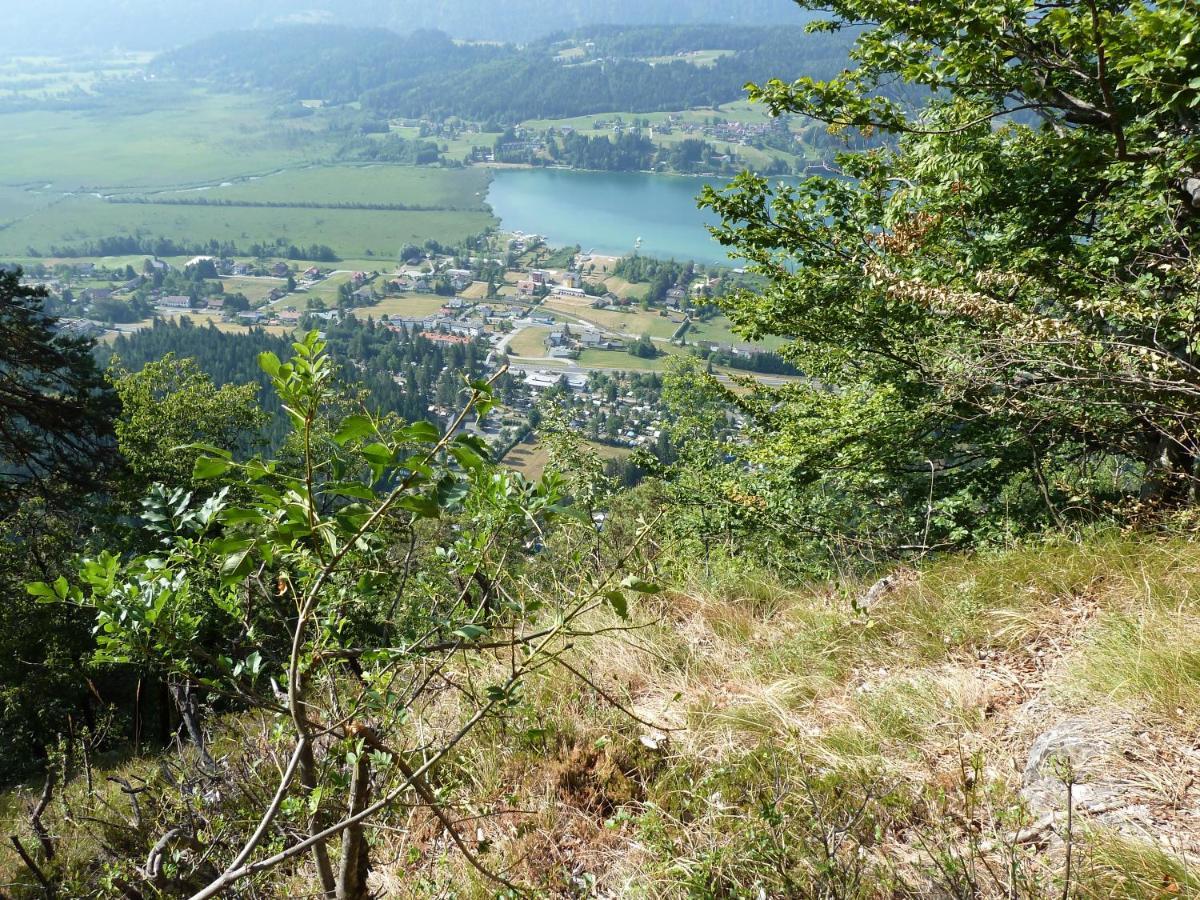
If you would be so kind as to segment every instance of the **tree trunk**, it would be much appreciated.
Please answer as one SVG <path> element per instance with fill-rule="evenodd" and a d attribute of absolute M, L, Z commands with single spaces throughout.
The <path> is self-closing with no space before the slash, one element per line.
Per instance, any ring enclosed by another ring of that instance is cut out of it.
<path fill-rule="evenodd" d="M 1165 436 L 1159 437 L 1155 445 L 1153 456 L 1146 462 L 1146 470 L 1140 492 L 1140 499 L 1168 508 L 1181 506 L 1189 502 L 1195 493 L 1196 483 L 1196 465 L 1197 459 L 1195 449 L 1182 441 Z"/>
<path fill-rule="evenodd" d="M 320 841 L 312 846 L 312 855 L 321 881 L 324 897 L 335 897 L 337 886 L 325 841 Z M 302 786 L 310 793 L 317 788 L 317 770 L 315 758 L 311 748 L 311 743 L 306 741 L 300 756 L 299 767 L 299 777 Z M 310 835 L 316 834 L 323 830 L 319 810 L 310 817 L 309 826 Z"/>
<path fill-rule="evenodd" d="M 170 690 L 183 723 L 191 740 L 197 748 L 204 766 L 211 771 L 218 768 L 216 764 L 207 751 L 202 726 L 199 705 L 191 684 L 185 682 L 170 684 Z"/>
<path fill-rule="evenodd" d="M 360 823 L 344 828 L 340 868 L 336 896 L 338 900 L 368 900 L 369 849 L 367 845 L 364 826 Z M 366 752 L 359 752 L 351 777 L 349 815 L 353 816 L 369 806 L 370 786 L 370 768 L 369 757 Z"/>

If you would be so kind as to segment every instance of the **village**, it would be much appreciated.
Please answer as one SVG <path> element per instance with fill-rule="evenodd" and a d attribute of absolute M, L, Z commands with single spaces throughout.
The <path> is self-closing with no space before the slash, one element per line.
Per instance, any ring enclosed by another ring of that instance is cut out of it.
<path fill-rule="evenodd" d="M 436 345 L 474 344 L 492 372 L 505 365 L 522 389 L 512 392 L 495 424 L 479 432 L 497 447 L 514 448 L 518 459 L 540 411 L 548 402 L 562 409 L 573 431 L 617 456 L 636 449 L 662 449 L 665 427 L 660 395 L 663 374 L 672 358 L 716 352 L 747 358 L 761 348 L 734 340 L 706 339 L 709 334 L 732 337 L 713 315 L 712 296 L 735 271 L 671 265 L 646 282 L 629 280 L 615 272 L 642 271 L 636 264 L 594 254 L 549 252 L 539 236 L 516 233 L 500 237 L 493 255 L 458 256 L 428 251 L 385 270 L 351 270 L 285 260 L 249 261 L 203 256 L 183 260 L 145 259 L 140 273 L 88 262 L 62 265 L 26 280 L 46 287 L 60 316 L 60 329 L 70 335 L 100 339 L 151 326 L 155 321 L 188 320 L 227 331 L 259 329 L 280 334 L 326 329 L 347 319 L 372 320 L 395 333 L 398 340 L 422 339 Z M 148 308 L 146 317 L 132 322 L 103 321 L 88 313 L 121 305 Z"/>

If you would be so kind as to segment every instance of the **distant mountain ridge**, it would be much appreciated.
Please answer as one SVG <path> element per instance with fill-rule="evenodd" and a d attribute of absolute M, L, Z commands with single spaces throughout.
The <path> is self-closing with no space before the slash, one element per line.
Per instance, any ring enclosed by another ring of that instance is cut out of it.
<path fill-rule="evenodd" d="M 289 24 L 332 24 L 385 27 L 402 33 L 422 29 L 439 29 L 458 39 L 516 42 L 529 42 L 554 32 L 600 23 L 653 24 L 798 24 L 810 16 L 787 0 L 692 0 L 684 4 L 668 0 L 511 0 L 503 4 L 464 0 L 429 3 L 412 0 L 317 0 L 308 8 L 286 0 L 207 0 L 203 3 L 181 0 L 106 0 L 101 11 L 93 0 L 6 0 L 5 28 L 0 34 L 0 52 L 11 54 L 49 53 L 60 54 L 111 49 L 165 50 L 224 31 Z"/>

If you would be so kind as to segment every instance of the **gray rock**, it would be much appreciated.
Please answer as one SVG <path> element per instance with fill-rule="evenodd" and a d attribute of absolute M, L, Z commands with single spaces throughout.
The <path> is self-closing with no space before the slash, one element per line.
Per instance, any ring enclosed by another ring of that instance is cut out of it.
<path fill-rule="evenodd" d="M 1127 786 L 1104 778 L 1103 763 L 1115 750 L 1122 737 L 1122 730 L 1112 722 L 1083 718 L 1074 718 L 1059 722 L 1037 737 L 1031 746 L 1023 775 L 1021 795 L 1034 816 L 1066 809 L 1067 779 L 1072 781 L 1071 793 L 1074 807 L 1085 807 L 1119 804 Z"/>
<path fill-rule="evenodd" d="M 1193 207 L 1200 208 L 1200 178 L 1190 177 L 1183 181 L 1183 190 L 1191 197 L 1191 204 Z"/>

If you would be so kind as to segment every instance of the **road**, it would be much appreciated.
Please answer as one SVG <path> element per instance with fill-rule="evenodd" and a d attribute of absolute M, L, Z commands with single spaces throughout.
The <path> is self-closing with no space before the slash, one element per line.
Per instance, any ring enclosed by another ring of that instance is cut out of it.
<path fill-rule="evenodd" d="M 617 361 L 612 366 L 598 367 L 585 367 L 568 360 L 553 358 L 536 358 L 516 357 L 509 360 L 509 371 L 527 373 L 548 372 L 558 375 L 565 375 L 572 379 L 587 377 L 592 371 L 619 371 L 623 369 Z M 745 376 L 752 378 L 761 385 L 768 387 L 779 387 L 796 381 L 786 377 L 747 372 Z M 715 372 L 715 378 L 721 383 L 727 385 L 735 384 L 734 377 L 723 372 Z M 631 368 L 624 371 L 639 371 Z"/>

